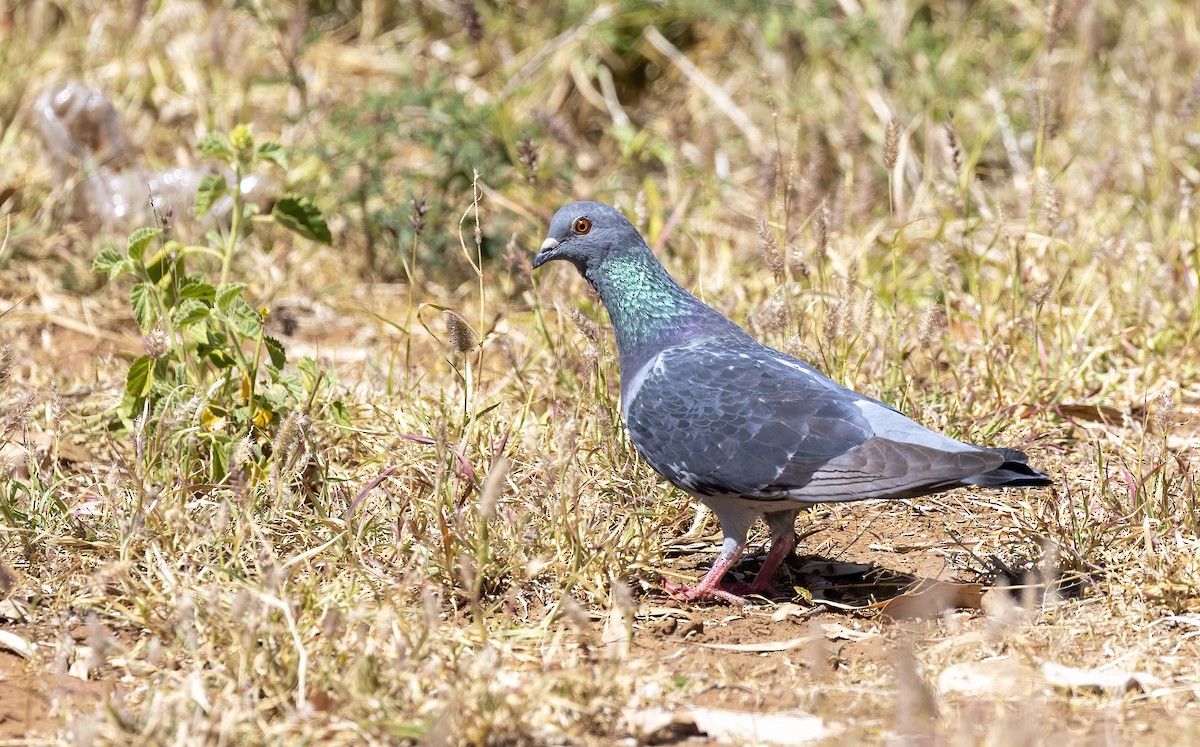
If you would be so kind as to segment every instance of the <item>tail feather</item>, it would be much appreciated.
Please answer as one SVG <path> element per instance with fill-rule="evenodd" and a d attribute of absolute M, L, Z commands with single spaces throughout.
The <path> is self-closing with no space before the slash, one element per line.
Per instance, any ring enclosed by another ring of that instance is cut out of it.
<path fill-rule="evenodd" d="M 1052 481 L 1049 476 L 1027 465 L 1027 456 L 1022 452 L 1011 449 L 992 449 L 1006 459 L 1000 466 L 988 472 L 962 480 L 963 483 L 991 487 L 1038 487 L 1051 485 Z"/>

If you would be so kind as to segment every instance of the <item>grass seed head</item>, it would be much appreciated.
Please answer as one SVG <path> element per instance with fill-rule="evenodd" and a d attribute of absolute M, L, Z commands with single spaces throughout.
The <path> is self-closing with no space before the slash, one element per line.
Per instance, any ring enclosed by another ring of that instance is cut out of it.
<path fill-rule="evenodd" d="M 1200 104 L 1200 71 L 1194 77 L 1189 87 L 1187 92 L 1183 98 L 1177 111 L 1181 124 L 1190 124 L 1198 109 L 1198 104 Z"/>
<path fill-rule="evenodd" d="M 885 133 L 883 161 L 887 171 L 891 172 L 895 167 L 899 156 L 901 130 L 899 121 L 896 117 L 892 117 L 887 123 Z"/>
<path fill-rule="evenodd" d="M 0 345 L 0 393 L 6 389 L 11 377 L 13 365 L 13 356 L 11 344 L 5 343 Z"/>
<path fill-rule="evenodd" d="M 817 210 L 823 203 L 822 185 L 828 160 L 828 155 L 824 143 L 818 139 L 813 142 L 799 188 L 799 201 L 798 208 L 802 216 L 807 217 Z"/>
<path fill-rule="evenodd" d="M 170 347 L 170 337 L 164 328 L 160 325 L 152 330 L 143 337 L 143 345 L 146 356 L 152 359 L 160 358 Z"/>
<path fill-rule="evenodd" d="M 840 339 L 842 335 L 844 303 L 844 298 L 836 298 L 826 306 L 822 332 L 823 342 L 827 348 L 832 348 Z"/>
<path fill-rule="evenodd" d="M 524 285 L 529 285 L 532 280 L 532 270 L 528 254 L 518 239 L 518 233 L 514 231 L 510 236 L 505 248 L 504 263 L 507 273 L 520 279 Z"/>
<path fill-rule="evenodd" d="M 534 117 L 549 135 L 560 144 L 569 148 L 573 149 L 580 145 L 580 139 L 571 124 L 559 114 L 540 110 L 534 112 Z"/>
<path fill-rule="evenodd" d="M 1093 257 L 1099 263 L 1107 265 L 1118 265 L 1124 261 L 1129 249 L 1129 242 L 1123 234 L 1109 234 L 1093 249 Z"/>
<path fill-rule="evenodd" d="M 479 344 L 479 338 L 469 323 L 458 313 L 447 308 L 442 313 L 447 328 L 451 350 L 460 355 L 475 349 Z"/>
<path fill-rule="evenodd" d="M 590 318 L 577 306 L 568 306 L 565 310 L 566 314 L 582 335 L 594 346 L 599 344 L 600 336 L 600 330 L 598 325 Z"/>
<path fill-rule="evenodd" d="M 1049 233 L 1053 233 L 1061 218 L 1061 195 L 1058 189 L 1051 180 L 1047 172 L 1043 171 L 1039 174 L 1039 185 L 1042 196 L 1042 206 Z"/>
<path fill-rule="evenodd" d="M 481 16 L 474 0 L 458 0 L 457 5 L 459 16 L 463 29 L 469 38 L 476 44 L 484 40 L 485 30 Z"/>
<path fill-rule="evenodd" d="M 644 188 L 639 189 L 635 198 L 633 211 L 635 220 L 635 225 L 639 232 L 645 233 L 648 223 L 648 197 Z"/>
<path fill-rule="evenodd" d="M 1036 286 L 1029 292 L 1029 300 L 1038 308 L 1042 307 L 1051 296 L 1053 291 L 1053 285 L 1047 281 Z"/>
<path fill-rule="evenodd" d="M 844 150 L 851 156 L 855 156 L 861 151 L 862 143 L 862 135 L 860 117 L 860 101 L 858 95 L 851 95 L 846 98 L 841 127 L 841 139 Z"/>
<path fill-rule="evenodd" d="M 421 585 L 421 596 L 422 610 L 427 630 L 434 631 L 439 627 L 441 622 L 442 607 L 439 590 L 431 582 L 427 582 Z"/>
<path fill-rule="evenodd" d="M 923 307 L 918 324 L 917 335 L 918 345 L 922 348 L 928 348 L 934 339 L 944 330 L 946 323 L 943 306 L 935 301 L 931 301 Z"/>
<path fill-rule="evenodd" d="M 233 469 L 239 469 L 249 462 L 253 456 L 253 447 L 251 439 L 248 435 L 239 440 L 230 457 L 230 467 Z"/>
<path fill-rule="evenodd" d="M 757 230 L 760 248 L 764 262 L 778 284 L 783 281 L 785 269 L 785 264 L 778 247 L 774 232 L 765 218 L 759 218 L 757 224 Z"/>
<path fill-rule="evenodd" d="M 517 145 L 517 152 L 518 160 L 526 167 L 527 175 L 527 182 L 532 185 L 537 182 L 538 176 L 540 153 L 539 147 L 534 143 L 530 137 L 526 134 L 521 136 Z"/>
<path fill-rule="evenodd" d="M 858 223 L 866 222 L 875 206 L 876 194 L 875 172 L 871 164 L 865 159 L 859 161 L 854 171 L 853 186 L 853 195 L 850 210 L 852 219 Z"/>
<path fill-rule="evenodd" d="M 412 199 L 412 209 L 409 220 L 414 232 L 418 237 L 423 233 L 425 226 L 425 218 L 428 208 L 427 198 L 422 197 Z"/>
<path fill-rule="evenodd" d="M 1176 401 L 1173 390 L 1169 388 L 1164 388 L 1159 394 L 1155 400 L 1154 413 L 1154 421 L 1157 428 L 1161 433 L 1166 433 L 1175 422 Z"/>
<path fill-rule="evenodd" d="M 291 410 L 280 425 L 273 443 L 273 462 L 275 466 L 283 465 L 294 469 L 298 467 L 303 460 L 297 458 L 306 442 L 307 430 L 310 421 L 307 415 L 298 410 Z"/>
<path fill-rule="evenodd" d="M 781 287 L 772 296 L 765 300 L 757 317 L 760 325 L 766 329 L 776 334 L 783 334 L 787 332 L 790 326 L 790 308 Z"/>
<path fill-rule="evenodd" d="M 1068 20 L 1068 11 L 1066 7 L 1068 0 L 1049 0 L 1046 9 L 1046 46 L 1047 50 L 1053 49 L 1061 37 L 1066 27 Z"/>
<path fill-rule="evenodd" d="M 560 604 L 560 608 L 563 618 L 580 634 L 590 634 L 591 622 L 590 616 L 579 602 L 572 596 L 568 594 L 563 597 Z"/>
<path fill-rule="evenodd" d="M 812 225 L 814 244 L 814 254 L 817 259 L 818 264 L 822 264 L 828 252 L 829 244 L 828 240 L 829 238 L 827 214 L 826 208 L 822 208 L 815 213 Z"/>
<path fill-rule="evenodd" d="M 479 509 L 481 517 L 485 520 L 489 520 L 494 517 L 498 500 L 504 487 L 505 481 L 510 465 L 510 460 L 502 456 L 495 461 L 490 469 L 480 492 Z"/>
<path fill-rule="evenodd" d="M 952 172 L 955 179 L 960 179 L 962 174 L 963 156 L 962 151 L 953 122 L 953 110 L 947 115 L 947 119 L 944 125 L 944 130 L 947 146 L 949 150 L 951 158 Z"/>

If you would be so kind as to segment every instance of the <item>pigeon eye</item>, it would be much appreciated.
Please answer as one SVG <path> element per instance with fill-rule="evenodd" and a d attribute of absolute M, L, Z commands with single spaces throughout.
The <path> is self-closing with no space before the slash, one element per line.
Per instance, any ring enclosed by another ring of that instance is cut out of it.
<path fill-rule="evenodd" d="M 584 217 L 579 217 L 573 222 L 572 230 L 577 234 L 581 235 L 586 234 L 590 231 L 592 224 L 588 218 Z"/>

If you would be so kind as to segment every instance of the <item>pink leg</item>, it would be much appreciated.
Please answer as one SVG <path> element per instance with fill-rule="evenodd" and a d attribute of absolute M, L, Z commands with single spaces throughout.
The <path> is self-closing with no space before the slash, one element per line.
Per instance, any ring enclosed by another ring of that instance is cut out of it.
<path fill-rule="evenodd" d="M 774 588 L 770 581 L 775 572 L 796 546 L 795 533 L 789 530 L 786 534 L 774 538 L 760 570 L 751 583 L 722 584 L 721 580 L 730 567 L 740 558 L 744 550 L 744 544 L 739 544 L 731 551 L 721 553 L 710 570 L 697 585 L 689 587 L 664 580 L 664 586 L 672 597 L 685 601 L 694 601 L 707 598 L 719 598 L 734 604 L 745 604 L 747 595 L 758 595 L 771 599 L 787 595 Z"/>
<path fill-rule="evenodd" d="M 689 587 L 664 580 L 664 587 L 673 598 L 689 601 L 715 597 L 734 604 L 745 604 L 746 600 L 722 587 L 720 582 L 726 572 L 742 555 L 745 547 L 744 543 L 739 543 L 732 550 L 722 552 L 718 557 L 709 571 L 697 585 Z"/>
<path fill-rule="evenodd" d="M 773 538 L 768 553 L 764 559 L 762 567 L 752 582 L 745 584 L 737 584 L 730 586 L 728 590 L 732 593 L 744 596 L 751 595 L 758 595 L 771 599 L 788 595 L 779 591 L 772 585 L 771 580 L 774 574 L 782 563 L 790 554 L 795 547 L 796 541 L 795 533 L 789 530 L 786 534 Z"/>

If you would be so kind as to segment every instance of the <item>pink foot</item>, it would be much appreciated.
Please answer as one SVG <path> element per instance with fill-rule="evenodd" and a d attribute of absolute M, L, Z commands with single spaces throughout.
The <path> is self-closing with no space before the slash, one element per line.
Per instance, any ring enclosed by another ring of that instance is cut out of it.
<path fill-rule="evenodd" d="M 709 588 L 703 582 L 694 586 L 687 586 L 670 581 L 663 578 L 661 583 L 670 597 L 677 600 L 690 602 L 716 598 L 737 605 L 745 605 L 748 600 L 729 590 L 731 586 L 723 584 Z M 738 586 L 750 586 L 744 584 Z"/>
<path fill-rule="evenodd" d="M 753 595 L 772 599 L 791 596 L 778 591 L 771 583 L 771 579 L 778 567 L 795 546 L 795 535 L 790 531 L 782 536 L 774 537 L 769 551 L 758 574 L 751 583 L 723 584 L 722 577 L 741 555 L 745 544 L 739 544 L 721 553 L 706 576 L 695 586 L 685 586 L 663 579 L 663 586 L 670 596 L 681 601 L 695 601 L 716 598 L 738 605 L 745 605 L 748 601 L 745 597 Z"/>

